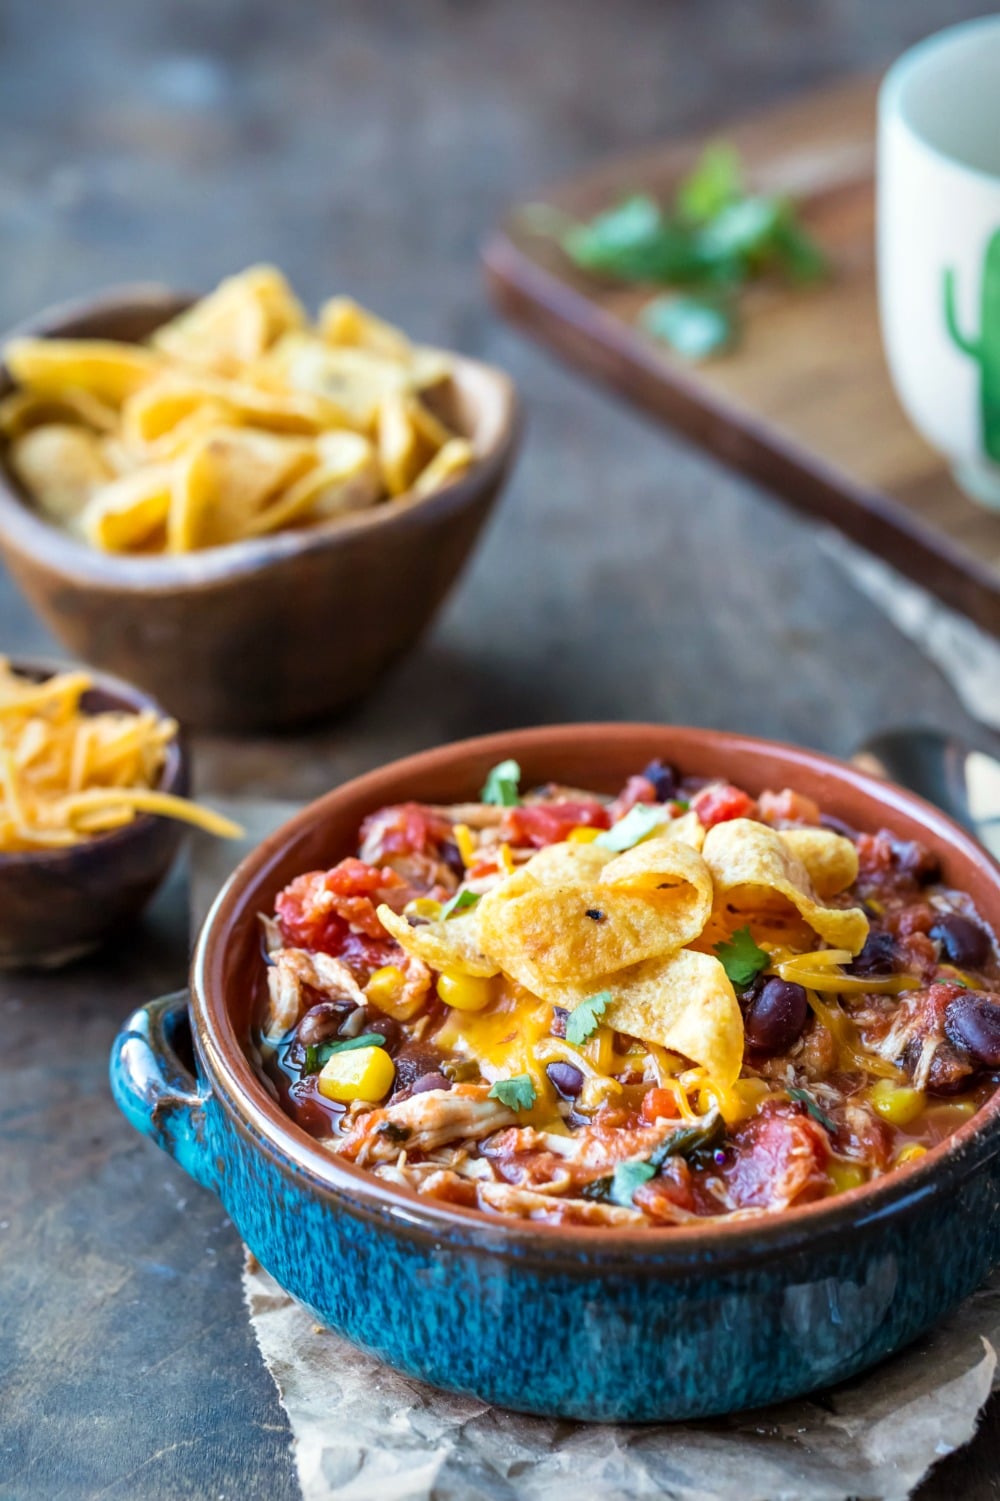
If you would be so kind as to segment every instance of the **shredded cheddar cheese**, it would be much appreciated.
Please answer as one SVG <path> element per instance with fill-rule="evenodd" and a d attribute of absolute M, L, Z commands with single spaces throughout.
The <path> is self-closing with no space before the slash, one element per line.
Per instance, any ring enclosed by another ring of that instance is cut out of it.
<path fill-rule="evenodd" d="M 0 657 L 0 852 L 9 853 L 64 847 L 129 824 L 141 812 L 182 820 L 221 837 L 238 837 L 240 828 L 219 814 L 157 788 L 169 745 L 177 733 L 176 723 L 149 710 L 86 712 L 81 701 L 94 684 L 86 671 L 59 673 L 39 683 L 15 673 L 6 659 Z"/>

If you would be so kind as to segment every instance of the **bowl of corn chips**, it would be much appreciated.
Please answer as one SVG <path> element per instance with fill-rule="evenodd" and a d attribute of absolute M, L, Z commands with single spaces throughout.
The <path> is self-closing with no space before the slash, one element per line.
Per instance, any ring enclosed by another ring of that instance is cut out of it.
<path fill-rule="evenodd" d="M 517 445 L 517 403 L 511 380 L 491 366 L 418 344 L 347 297 L 332 297 L 312 321 L 278 270 L 260 265 L 231 278 L 201 300 L 148 284 L 113 289 L 83 303 L 48 311 L 4 340 L 0 390 L 0 554 L 32 605 L 61 640 L 88 661 L 140 684 L 188 725 L 236 732 L 281 727 L 321 718 L 363 694 L 390 663 L 415 643 L 454 582 L 501 488 Z"/>

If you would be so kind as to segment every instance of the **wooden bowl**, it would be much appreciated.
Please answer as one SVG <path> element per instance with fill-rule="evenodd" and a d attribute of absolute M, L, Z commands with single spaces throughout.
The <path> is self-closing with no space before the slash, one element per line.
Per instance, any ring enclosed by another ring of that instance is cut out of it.
<path fill-rule="evenodd" d="M 186 830 L 181 823 L 158 816 L 141 814 L 122 828 L 82 840 L 78 845 L 59 849 L 0 854 L 0 968 L 55 968 L 81 956 L 138 916 L 168 873 Z M 94 687 L 83 696 L 82 707 L 89 712 L 151 709 L 162 718 L 164 710 L 154 700 L 131 685 L 102 673 L 92 673 Z M 168 747 L 158 790 L 184 796 L 189 782 L 186 760 L 180 741 L 175 738 Z M 14 670 L 38 681 L 71 668 L 71 664 L 32 660 L 12 662 Z"/>
<path fill-rule="evenodd" d="M 446 420 L 473 443 L 479 456 L 467 472 L 427 498 L 403 498 L 339 520 L 184 555 L 137 557 L 101 553 L 42 518 L 6 467 L 0 467 L 0 553 L 16 581 L 45 623 L 78 656 L 142 685 L 188 726 L 238 732 L 282 727 L 321 718 L 365 693 L 385 669 L 417 642 L 457 577 L 508 474 L 518 435 L 517 401 L 512 383 L 501 371 L 456 355 Z M 139 341 L 194 300 L 163 287 L 137 285 L 112 289 L 84 302 L 52 309 L 10 333 Z M 1 371 L 0 397 L 12 389 L 8 373 Z"/>

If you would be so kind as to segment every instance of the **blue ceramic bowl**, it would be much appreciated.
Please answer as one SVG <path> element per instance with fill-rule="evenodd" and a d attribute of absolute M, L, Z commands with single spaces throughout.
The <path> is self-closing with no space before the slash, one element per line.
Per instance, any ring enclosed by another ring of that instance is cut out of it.
<path fill-rule="evenodd" d="M 513 754 L 530 782 L 549 778 L 610 791 L 656 755 L 693 774 L 730 776 L 753 792 L 790 784 L 854 826 L 921 838 L 940 855 L 947 880 L 968 891 L 995 930 L 1000 924 L 1000 870 L 964 832 L 923 801 L 812 752 L 707 731 L 609 724 L 522 731 L 466 742 L 401 761 L 332 791 L 282 828 L 241 865 L 217 900 L 196 946 L 190 993 L 167 997 L 135 1012 L 116 1041 L 110 1070 L 115 1097 L 128 1118 L 221 1199 L 247 1245 L 265 1268 L 316 1317 L 411 1376 L 521 1411 L 592 1421 L 651 1421 L 698 1418 L 790 1398 L 859 1373 L 914 1338 L 971 1292 L 1000 1259 L 1000 1094 L 946 1143 L 882 1180 L 838 1197 L 755 1221 L 663 1229 L 599 1230 L 511 1221 L 422 1199 L 331 1156 L 283 1114 L 254 1064 L 251 1025 L 260 961 L 256 916 L 291 877 L 351 853 L 362 815 L 387 801 L 457 800 L 474 794 L 492 763 Z"/>

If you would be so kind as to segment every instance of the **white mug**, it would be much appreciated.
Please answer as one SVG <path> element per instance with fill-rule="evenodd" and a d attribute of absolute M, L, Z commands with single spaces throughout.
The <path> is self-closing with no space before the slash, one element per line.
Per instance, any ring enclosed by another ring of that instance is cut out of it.
<path fill-rule="evenodd" d="M 956 481 L 973 499 L 1000 510 L 1000 18 L 1000 14 L 955 26 L 918 44 L 891 66 L 879 95 L 877 198 L 879 301 L 884 344 L 897 395 L 916 429 L 949 460 Z"/>

